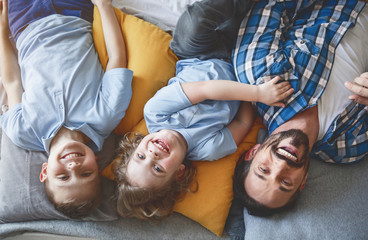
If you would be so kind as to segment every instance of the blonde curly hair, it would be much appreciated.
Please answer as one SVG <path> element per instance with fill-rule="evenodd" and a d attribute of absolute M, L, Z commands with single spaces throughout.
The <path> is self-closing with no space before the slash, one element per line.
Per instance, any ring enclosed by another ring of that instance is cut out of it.
<path fill-rule="evenodd" d="M 112 169 L 115 175 L 115 180 L 117 183 L 117 191 L 116 195 L 117 199 L 117 209 L 119 214 L 124 217 L 133 217 L 144 220 L 160 221 L 169 216 L 170 216 L 173 211 L 175 203 L 183 198 L 186 192 L 196 192 L 197 185 L 194 190 L 190 190 L 190 183 L 193 181 L 196 171 L 194 166 L 188 162 L 183 177 L 177 180 L 175 176 L 168 183 L 168 184 L 158 189 L 156 188 L 144 188 L 137 186 L 131 184 L 127 175 L 127 166 L 136 149 L 141 141 L 144 137 L 144 135 L 137 133 L 134 134 L 128 133 L 121 140 L 117 152 L 117 156 L 114 161 Z"/>

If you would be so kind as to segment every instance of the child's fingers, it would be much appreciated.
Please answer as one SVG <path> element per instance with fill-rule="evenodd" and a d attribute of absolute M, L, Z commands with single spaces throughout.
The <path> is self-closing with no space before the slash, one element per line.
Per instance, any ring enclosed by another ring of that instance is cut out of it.
<path fill-rule="evenodd" d="M 281 100 L 285 99 L 289 96 L 294 92 L 294 89 L 292 88 L 290 89 L 289 89 L 283 92 L 280 92 L 276 98 L 274 99 L 277 100 Z"/>
<path fill-rule="evenodd" d="M 1 8 L 2 14 L 6 14 L 8 11 L 8 0 L 1 0 Z"/>
<path fill-rule="evenodd" d="M 277 103 L 273 103 L 271 106 L 279 107 L 283 107 L 284 109 L 285 105 L 285 104 L 281 102 L 275 102 Z"/>
<path fill-rule="evenodd" d="M 278 83 L 276 86 L 277 88 L 281 90 L 286 88 L 290 88 L 291 86 L 292 85 L 288 82 L 280 82 L 282 83 Z"/>
<path fill-rule="evenodd" d="M 276 83 L 281 80 L 281 77 L 279 76 L 277 76 L 273 78 L 269 81 L 273 84 L 277 84 Z"/>

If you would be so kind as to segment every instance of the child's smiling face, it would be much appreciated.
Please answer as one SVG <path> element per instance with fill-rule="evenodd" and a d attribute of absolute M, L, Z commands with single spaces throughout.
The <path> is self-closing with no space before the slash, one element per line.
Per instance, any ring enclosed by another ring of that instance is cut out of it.
<path fill-rule="evenodd" d="M 179 177 L 185 172 L 185 166 L 182 164 L 186 155 L 187 149 L 187 144 L 182 135 L 175 131 L 171 130 L 161 130 L 161 131 L 147 135 L 139 144 L 128 164 L 127 169 L 127 175 L 132 185 L 151 188 L 159 188 L 164 186 L 175 177 Z"/>

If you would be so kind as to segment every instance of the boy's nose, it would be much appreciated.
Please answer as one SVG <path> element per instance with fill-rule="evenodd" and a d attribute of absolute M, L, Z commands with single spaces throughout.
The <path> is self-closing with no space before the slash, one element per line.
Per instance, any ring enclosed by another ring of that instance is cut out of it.
<path fill-rule="evenodd" d="M 72 169 L 80 165 L 80 163 L 78 162 L 71 161 L 73 162 L 69 162 L 67 165 L 69 169 Z"/>

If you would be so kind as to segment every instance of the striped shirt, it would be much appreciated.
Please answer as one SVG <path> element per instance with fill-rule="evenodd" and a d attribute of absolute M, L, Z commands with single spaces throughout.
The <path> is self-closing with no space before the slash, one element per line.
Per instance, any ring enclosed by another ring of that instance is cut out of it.
<path fill-rule="evenodd" d="M 281 76 L 282 79 L 289 81 L 294 89 L 294 93 L 288 98 L 284 100 L 286 108 L 271 107 L 261 103 L 256 103 L 258 112 L 262 117 L 269 132 L 271 132 L 297 114 L 315 105 L 326 87 L 333 63 L 335 50 L 348 28 L 353 26 L 360 12 L 366 4 L 362 1 L 350 0 L 331 1 L 311 0 L 307 1 L 303 0 L 296 1 L 290 0 L 257 1 L 241 24 L 237 41 L 233 54 L 233 60 L 238 81 L 250 84 L 261 84 L 276 76 Z M 322 139 L 317 142 L 312 150 L 312 156 L 325 161 L 345 163 L 358 161 L 368 152 L 368 107 L 363 105 L 352 102 L 333 122 Z"/>

